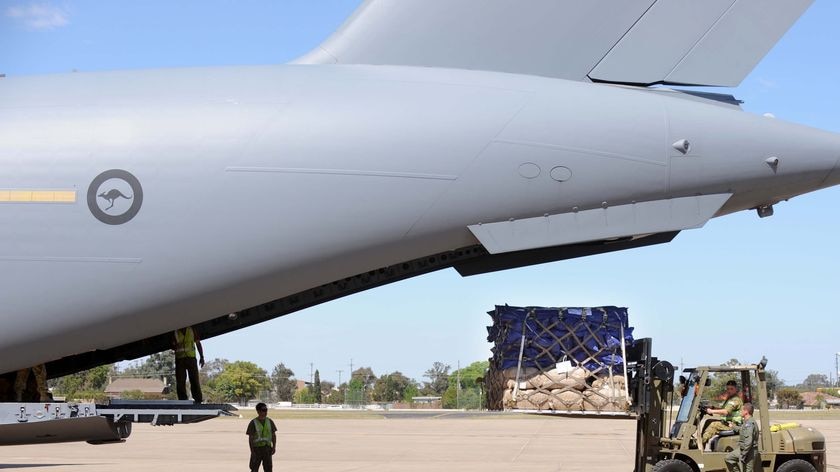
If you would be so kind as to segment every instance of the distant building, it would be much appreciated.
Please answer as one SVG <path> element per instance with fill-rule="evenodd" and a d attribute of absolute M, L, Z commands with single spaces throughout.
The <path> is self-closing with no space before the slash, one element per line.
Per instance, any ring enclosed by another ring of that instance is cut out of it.
<path fill-rule="evenodd" d="M 167 389 L 163 381 L 159 379 L 127 378 L 121 378 L 115 380 L 108 385 L 105 390 L 105 394 L 110 398 L 115 399 L 122 399 L 125 392 L 133 392 L 138 391 L 143 393 L 145 399 L 156 400 L 163 399 Z"/>
<path fill-rule="evenodd" d="M 438 409 L 442 407 L 442 397 L 438 396 L 415 396 L 412 399 L 413 408 L 417 408 Z"/>
<path fill-rule="evenodd" d="M 805 392 L 801 394 L 804 403 L 803 406 L 807 409 L 827 409 L 840 408 L 840 398 L 825 393 L 817 392 Z"/>

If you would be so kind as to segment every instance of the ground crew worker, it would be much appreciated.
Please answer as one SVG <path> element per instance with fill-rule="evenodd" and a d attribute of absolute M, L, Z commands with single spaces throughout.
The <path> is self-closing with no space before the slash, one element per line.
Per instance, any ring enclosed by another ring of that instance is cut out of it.
<path fill-rule="evenodd" d="M 704 446 L 708 445 L 709 441 L 715 436 L 725 431 L 730 431 L 735 426 L 740 425 L 742 421 L 741 410 L 743 403 L 738 390 L 737 382 L 733 380 L 726 383 L 726 399 L 723 404 L 721 409 L 710 409 L 706 412 L 711 415 L 719 415 L 724 417 L 723 422 L 715 422 L 709 425 L 705 431 L 702 438 Z"/>
<path fill-rule="evenodd" d="M 741 414 L 743 418 L 743 423 L 740 427 L 736 427 L 735 430 L 739 435 L 739 447 L 728 454 L 725 460 L 729 472 L 753 472 L 755 463 L 759 432 L 758 428 L 753 418 L 754 408 L 751 403 L 747 403 L 742 407 Z"/>
<path fill-rule="evenodd" d="M 175 350 L 176 362 L 176 388 L 179 401 L 188 399 L 186 388 L 186 379 L 188 374 L 192 396 L 195 403 L 201 403 L 203 400 L 199 377 L 199 364 L 202 368 L 205 363 L 203 349 L 199 338 L 195 332 L 190 326 L 173 332 L 173 349 Z M 200 356 L 198 363 L 196 361 L 196 347 Z"/>
<path fill-rule="evenodd" d="M 14 385 L 15 394 L 17 402 L 23 402 L 25 393 L 27 389 L 29 377 L 31 372 L 35 379 L 37 388 L 38 397 L 37 401 L 43 402 L 47 401 L 51 401 L 49 391 L 47 384 L 46 369 L 44 364 L 40 364 L 30 368 L 22 369 L 17 372 Z M 25 400 L 31 400 L 29 397 Z"/>
<path fill-rule="evenodd" d="M 273 466 L 273 461 L 272 457 L 276 451 L 276 433 L 277 429 L 273 421 L 267 417 L 267 407 L 265 403 L 260 403 L 255 407 L 259 417 L 253 419 L 249 424 L 246 433 L 249 437 L 249 444 L 251 452 L 249 466 L 251 472 L 258 472 L 261 463 L 265 472 L 272 472 Z"/>

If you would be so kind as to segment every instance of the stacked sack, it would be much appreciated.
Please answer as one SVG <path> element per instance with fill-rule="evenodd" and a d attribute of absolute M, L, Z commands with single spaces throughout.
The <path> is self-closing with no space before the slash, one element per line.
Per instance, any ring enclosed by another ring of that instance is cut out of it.
<path fill-rule="evenodd" d="M 606 412 L 627 411 L 627 403 L 620 337 L 623 331 L 626 345 L 632 345 L 632 329 L 628 325 L 627 309 L 612 307 L 590 308 L 547 308 L 499 306 L 491 313 L 495 323 L 488 329 L 490 341 L 494 343 L 493 356 L 490 360 L 490 370 L 487 376 L 489 409 L 498 410 L 525 410 L 577 412 L 586 411 Z"/>

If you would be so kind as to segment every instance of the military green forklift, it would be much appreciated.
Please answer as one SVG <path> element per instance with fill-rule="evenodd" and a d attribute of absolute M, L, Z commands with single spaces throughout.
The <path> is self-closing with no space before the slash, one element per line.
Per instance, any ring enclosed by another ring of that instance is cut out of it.
<path fill-rule="evenodd" d="M 794 424 L 770 425 L 766 375 L 767 359 L 755 365 L 697 367 L 686 369 L 675 386 L 673 364 L 651 357 L 651 339 L 637 340 L 627 356 L 630 373 L 630 393 L 633 403 L 631 407 L 637 418 L 637 442 L 635 464 L 635 472 L 707 472 L 726 471 L 725 456 L 738 447 L 739 436 L 733 431 L 724 432 L 710 441 L 711 451 L 706 451 L 700 437 L 707 426 L 724 418 L 709 415 L 707 400 L 713 374 L 733 374 L 740 377 L 743 401 L 753 403 L 756 409 L 754 417 L 761 430 L 754 470 L 768 472 L 826 472 L 825 436 L 814 429 Z M 673 416 L 672 402 L 675 398 L 675 389 L 682 394 L 678 412 Z"/>

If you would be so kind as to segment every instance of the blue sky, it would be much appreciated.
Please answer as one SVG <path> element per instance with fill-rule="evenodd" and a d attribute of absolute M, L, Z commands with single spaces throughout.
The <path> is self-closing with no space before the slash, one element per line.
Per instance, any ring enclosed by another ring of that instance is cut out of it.
<path fill-rule="evenodd" d="M 655 338 L 655 353 L 678 364 L 719 363 L 732 357 L 755 362 L 764 354 L 787 382 L 798 383 L 810 372 L 829 373 L 834 368 L 834 353 L 840 351 L 840 286 L 838 244 L 840 237 L 839 187 L 778 204 L 775 217 L 761 220 L 751 211 L 711 221 L 704 229 L 684 232 L 672 244 L 467 278 L 450 270 L 427 275 L 342 299 L 206 342 L 207 356 L 254 361 L 268 369 L 281 360 L 303 378 L 308 378 L 311 361 L 326 379 L 337 380 L 339 369 L 347 379 L 351 357 L 355 366 L 371 366 L 377 374 L 399 369 L 417 379 L 435 361 L 464 364 L 489 357 L 485 327 L 489 319 L 484 313 L 496 304 L 564 306 L 622 305 L 631 309 L 631 321 L 640 335 Z M 142 1 L 33 1 L 0 0 L 0 72 L 12 76 L 78 71 L 219 65 L 284 63 L 317 45 L 356 8 L 358 0 L 262 0 Z M 840 1 L 818 0 L 734 93 L 751 113 L 773 112 L 777 117 L 840 133 L 840 32 L 835 28 L 840 15 Z"/>

